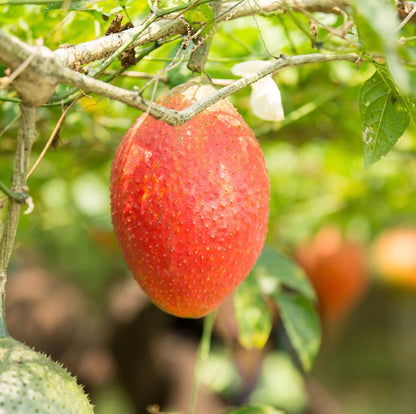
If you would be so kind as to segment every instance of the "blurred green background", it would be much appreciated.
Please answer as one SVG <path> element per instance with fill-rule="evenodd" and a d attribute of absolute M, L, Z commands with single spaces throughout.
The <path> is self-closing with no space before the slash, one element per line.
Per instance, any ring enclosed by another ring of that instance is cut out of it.
<path fill-rule="evenodd" d="M 217 412 L 250 399 L 274 405 L 290 413 L 347 414 L 414 414 L 416 378 L 416 291 L 397 288 L 378 279 L 371 253 L 374 239 L 388 227 L 416 227 L 416 132 L 413 124 L 386 157 L 368 169 L 363 168 L 361 124 L 358 103 L 360 86 L 373 72 L 371 65 L 339 62 L 288 68 L 273 76 L 281 90 L 286 119 L 278 124 L 256 119 L 249 106 L 250 87 L 229 97 L 255 133 L 264 152 L 271 180 L 270 224 L 267 244 L 292 257 L 298 246 L 312 238 L 317 231 L 329 225 L 336 227 L 345 238 L 359 243 L 364 252 L 369 283 L 365 293 L 348 314 L 324 330 L 323 345 L 313 370 L 304 379 L 293 359 L 278 321 L 265 351 L 244 352 L 219 327 L 215 333 L 213 354 L 203 370 L 208 386 L 201 396 L 199 413 Z M 185 410 L 189 396 L 193 364 L 201 328 L 201 321 L 182 321 L 164 314 L 148 303 L 132 279 L 113 239 L 109 206 L 109 174 L 112 158 L 119 141 L 141 112 L 114 101 L 87 95 L 74 106 L 60 129 L 53 145 L 28 182 L 35 205 L 33 213 L 22 216 L 8 284 L 8 320 L 11 334 L 62 361 L 86 386 L 98 414 L 145 412 L 147 405 L 160 404 L 162 409 Z M 316 49 L 302 27 L 310 23 L 304 15 L 283 15 L 248 17 L 225 23 L 215 34 L 206 69 L 212 79 L 234 79 L 231 67 L 242 60 L 267 59 L 270 55 L 313 53 Z M 0 28 L 31 44 L 40 36 L 52 51 L 67 42 L 78 44 L 103 35 L 109 23 L 103 16 L 126 12 L 137 26 L 148 13 L 146 2 L 125 3 L 107 0 L 97 3 L 77 3 L 78 10 L 63 11 L 57 6 L 0 6 Z M 0 177 L 6 184 L 10 182 L 17 129 L 18 103 L 0 99 Z M 161 45 L 129 70 L 153 76 L 164 69 L 180 47 L 181 39 Z M 38 110 L 38 134 L 32 154 L 32 164 L 42 150 L 62 112 L 60 105 L 43 107 Z M 163 76 L 157 85 L 157 94 L 190 77 L 185 61 Z M 113 83 L 126 88 L 143 87 L 149 79 L 121 75 Z M 319 29 L 316 42 L 327 48 L 338 46 L 325 30 Z M 315 14 L 318 19 L 333 27 L 341 24 L 342 16 Z M 240 359 L 251 369 L 251 385 L 238 368 Z M 1 97 L 16 98 L 15 93 L 2 91 Z M 415 28 L 409 24 L 406 34 L 412 36 Z M 153 84 L 144 93 L 151 96 Z M 233 312 L 224 305 L 225 314 Z M 0 65 L 0 77 L 6 68 Z"/>

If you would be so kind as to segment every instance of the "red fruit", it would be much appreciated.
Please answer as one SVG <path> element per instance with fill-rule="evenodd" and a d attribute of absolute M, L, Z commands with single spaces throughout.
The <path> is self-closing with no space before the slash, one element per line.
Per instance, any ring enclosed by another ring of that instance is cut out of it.
<path fill-rule="evenodd" d="M 401 227 L 397 227 L 385 231 L 381 233 L 374 243 L 373 256 L 374 264 L 377 271 L 377 275 L 386 281 L 405 288 L 416 289 L 416 229 Z"/>
<path fill-rule="evenodd" d="M 237 286 L 248 274 L 259 256 L 266 237 L 269 207 L 269 183 L 263 154 L 251 130 L 229 101 L 222 100 L 207 109 L 182 126 L 173 127 L 146 114 L 141 116 L 127 133 L 118 147 L 113 163 L 111 175 L 111 205 L 114 230 L 124 258 L 143 290 L 156 305 L 165 311 L 181 317 L 199 318 L 214 310 Z M 179 86 L 158 100 L 159 104 L 180 110 L 213 93 L 213 87 L 190 82 Z"/>
<path fill-rule="evenodd" d="M 315 289 L 318 299 L 319 306 L 322 317 L 326 320 L 333 319 L 338 319 L 346 315 L 363 295 L 367 287 L 367 272 L 363 248 L 355 242 L 343 239 L 341 234 L 336 228 L 327 227 L 320 230 L 312 240 L 299 247 L 296 253 L 296 258 L 299 264 L 303 267 Z"/>

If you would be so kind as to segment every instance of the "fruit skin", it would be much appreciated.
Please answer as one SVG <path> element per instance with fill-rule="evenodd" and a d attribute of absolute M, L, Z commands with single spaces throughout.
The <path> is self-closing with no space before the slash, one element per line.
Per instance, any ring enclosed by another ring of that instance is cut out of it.
<path fill-rule="evenodd" d="M 404 227 L 395 227 L 384 231 L 377 237 L 373 245 L 372 257 L 374 266 L 379 277 L 383 280 L 399 287 L 406 288 L 412 290 L 416 290 L 416 229 Z"/>
<path fill-rule="evenodd" d="M 124 137 L 117 150 L 111 170 L 111 206 L 114 231 L 124 258 L 139 284 L 152 301 L 164 311 L 180 317 L 199 318 L 214 310 L 237 286 L 246 277 L 258 258 L 266 238 L 269 208 L 269 181 L 263 155 L 256 139 L 248 126 L 229 101 L 221 100 L 183 125 L 174 127 L 145 114 L 138 119 Z M 215 91 L 211 86 L 190 82 L 177 87 L 157 101 L 160 105 L 181 110 Z"/>
<path fill-rule="evenodd" d="M 295 257 L 300 266 L 304 269 L 315 289 L 318 299 L 319 309 L 323 320 L 337 320 L 347 315 L 356 304 L 366 291 L 368 284 L 367 267 L 365 259 L 364 249 L 356 242 L 349 240 L 344 240 L 342 235 L 338 229 L 329 226 L 323 228 L 315 235 L 313 239 L 299 246 L 296 252 Z"/>
<path fill-rule="evenodd" d="M 0 414 L 30 414 L 34 413 L 51 414 L 93 414 L 93 409 L 86 395 L 73 377 L 60 365 L 54 362 L 48 357 L 39 353 L 10 337 L 2 337 L 0 341 Z"/>

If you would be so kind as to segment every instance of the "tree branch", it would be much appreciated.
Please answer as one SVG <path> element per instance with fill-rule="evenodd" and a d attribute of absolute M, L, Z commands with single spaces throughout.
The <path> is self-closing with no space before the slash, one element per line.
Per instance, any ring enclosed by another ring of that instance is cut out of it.
<path fill-rule="evenodd" d="M 168 18 L 162 19 L 152 23 L 143 31 L 144 24 L 137 27 L 68 48 L 58 49 L 54 52 L 64 65 L 71 68 L 93 62 L 112 53 L 122 46 L 138 33 L 143 32 L 132 42 L 131 46 L 135 47 L 150 43 L 162 38 L 169 37 L 175 35 L 184 35 L 188 32 L 186 26 L 181 19 L 175 19 L 173 15 Z M 336 8 L 341 8 L 345 7 L 346 3 L 340 0 L 250 0 L 241 3 L 234 1 L 224 1 L 219 15 L 218 22 L 261 13 L 267 13 L 292 10 L 298 11 L 302 9 L 310 11 L 318 11 L 330 13 L 337 13 Z"/>
<path fill-rule="evenodd" d="M 61 83 L 75 86 L 85 92 L 97 93 L 102 96 L 120 101 L 143 111 L 148 111 L 152 116 L 173 125 L 179 125 L 189 120 L 208 106 L 271 73 L 286 66 L 334 60 L 356 60 L 356 54 L 338 55 L 320 54 L 280 58 L 272 62 L 262 70 L 249 77 L 243 78 L 222 89 L 212 96 L 180 112 L 159 106 L 146 99 L 136 91 L 129 91 L 92 78 L 70 69 L 110 54 L 128 44 L 132 47 L 155 41 L 159 39 L 186 32 L 186 27 L 182 20 L 173 18 L 144 23 L 138 27 L 68 48 L 59 49 L 54 52 L 40 45 L 33 47 L 26 44 L 0 30 L 0 60 L 7 64 L 12 71 L 22 71 L 12 83 L 23 99 L 35 105 L 40 105 L 46 102 L 52 94 L 57 84 Z M 334 11 L 334 7 L 344 6 L 344 2 L 336 0 L 288 0 L 284 1 L 262 0 L 251 0 L 243 2 L 235 2 L 225 1 L 219 14 L 219 21 L 259 13 L 266 13 L 291 9 Z"/>
<path fill-rule="evenodd" d="M 0 29 L 0 60 L 8 66 L 11 72 L 8 80 L 13 86 L 22 98 L 21 109 L 21 122 L 18 136 L 13 177 L 10 194 L 27 194 L 26 181 L 29 157 L 35 134 L 35 123 L 36 107 L 46 102 L 50 97 L 59 83 L 75 86 L 85 92 L 91 92 L 132 106 L 172 125 L 183 124 L 211 105 L 266 76 L 271 74 L 284 67 L 341 60 L 355 62 L 359 57 L 355 54 L 316 54 L 286 57 L 282 56 L 274 60 L 257 72 L 233 82 L 182 111 L 165 108 L 146 99 L 135 90 L 129 91 L 82 74 L 73 69 L 105 57 L 111 56 L 123 47 L 135 47 L 177 35 L 186 35 L 187 26 L 173 14 L 167 18 L 159 19 L 155 21 L 149 20 L 138 27 L 75 46 L 51 51 L 38 42 L 35 46 L 30 46 Z M 328 12 L 336 12 L 336 8 L 343 8 L 346 2 L 339 0 L 263 0 L 229 1 L 224 0 L 217 21 L 224 21 L 250 15 L 302 10 Z M 0 337 L 8 335 L 4 313 L 4 292 L 7 275 L 7 269 L 12 252 L 23 200 L 28 198 L 9 197 L 8 210 L 0 241 Z"/>
<path fill-rule="evenodd" d="M 344 60 L 342 61 L 356 62 L 359 60 L 359 56 L 354 53 L 349 53 L 347 54 L 313 54 L 294 56 L 284 56 L 272 61 L 266 66 L 260 70 L 247 76 L 241 78 L 222 88 L 215 93 L 203 99 L 189 107 L 179 112 L 181 123 L 186 122 L 194 117 L 194 116 L 218 101 L 227 97 L 235 93 L 245 87 L 273 73 L 286 67 L 303 65 L 313 63 L 319 63 Z"/>
<path fill-rule="evenodd" d="M 66 83 L 77 87 L 86 92 L 95 93 L 111 99 L 117 100 L 142 111 L 147 112 L 155 118 L 162 120 L 171 125 L 179 125 L 188 121 L 201 112 L 209 106 L 268 75 L 288 66 L 296 66 L 311 63 L 318 63 L 341 60 L 355 62 L 358 60 L 358 55 L 354 53 L 347 54 L 314 54 L 295 56 L 284 56 L 272 61 L 262 69 L 256 72 L 231 83 L 218 91 L 214 94 L 196 103 L 184 110 L 178 111 L 161 106 L 143 97 L 137 91 L 129 91 L 78 73 L 66 68 L 57 68 L 52 75 L 61 83 Z"/>
<path fill-rule="evenodd" d="M 185 34 L 187 29 L 182 19 L 175 19 L 175 14 L 165 18 L 155 21 L 156 15 L 151 15 L 149 20 L 138 27 L 75 46 L 59 49 L 53 52 L 39 44 L 35 48 L 24 43 L 0 30 L 0 61 L 4 62 L 13 71 L 23 72 L 13 81 L 13 85 L 24 100 L 37 106 L 44 104 L 50 98 L 59 82 L 80 85 L 87 91 L 100 93 L 105 96 L 120 100 L 145 111 L 146 100 L 141 97 L 119 89 L 119 97 L 114 96 L 114 87 L 100 85 L 87 78 L 78 77 L 75 73 L 71 75 L 67 70 L 64 75 L 62 67 L 71 68 L 77 68 L 81 65 L 94 61 L 100 58 L 111 56 L 115 52 L 122 50 L 127 45 L 133 47 L 176 35 Z M 239 1 L 224 1 L 220 11 L 218 21 L 223 21 L 253 14 L 302 9 L 333 12 L 335 7 L 340 7 L 344 5 L 344 1 L 336 0 L 248 0 L 243 2 Z M 170 121 L 167 117 L 166 122 L 181 123 L 179 119 L 173 113 Z M 54 72 L 58 67 L 57 59 L 61 64 L 58 75 L 54 76 Z M 157 115 L 157 108 L 151 110 L 155 116 L 162 118 L 161 114 Z"/>
<path fill-rule="evenodd" d="M 27 193 L 26 176 L 28 170 L 31 148 L 36 134 L 35 130 L 36 118 L 36 106 L 22 102 L 21 107 L 21 118 L 17 143 L 11 191 L 16 194 Z M 5 286 L 7 278 L 7 269 L 12 252 L 22 206 L 22 202 L 14 198 L 9 198 L 8 210 L 0 243 L 0 337 L 7 336 L 7 330 L 5 318 Z"/>
<path fill-rule="evenodd" d="M 337 8 L 343 9 L 349 4 L 345 1 L 341 0 L 250 0 L 245 2 L 239 7 L 238 7 L 232 18 L 237 18 L 255 14 L 268 13 L 283 11 L 285 12 L 291 10 L 296 11 L 307 10 L 310 12 L 338 13 Z M 228 2 L 224 7 L 230 8 L 232 3 L 233 2 Z"/>
<path fill-rule="evenodd" d="M 99 38 L 95 40 L 66 48 L 57 49 L 53 52 L 61 61 L 63 65 L 72 68 L 89 63 L 110 55 L 129 41 L 135 36 L 142 31 L 142 33 L 132 42 L 131 47 L 141 46 L 158 40 L 164 38 L 180 34 L 186 34 L 186 27 L 182 20 L 163 19 L 155 22 L 144 28 L 145 24 L 124 31 Z"/>
<path fill-rule="evenodd" d="M 13 82 L 13 86 L 26 102 L 36 105 L 40 105 L 46 102 L 53 93 L 58 83 L 52 78 L 48 76 L 41 76 L 42 71 L 46 73 L 51 72 L 56 64 L 53 52 L 39 43 L 35 46 L 30 46 L 13 36 L 9 35 L 0 29 L 0 61 L 6 64 L 12 72 L 9 77 L 14 78 L 13 72 L 20 72 L 21 68 L 25 67 Z M 37 72 L 39 68 L 43 68 L 41 73 Z"/>
<path fill-rule="evenodd" d="M 117 100 L 145 112 L 149 112 L 154 118 L 162 120 L 171 125 L 179 125 L 186 122 L 212 104 L 228 96 L 266 76 L 285 67 L 290 66 L 339 60 L 356 61 L 358 57 L 355 53 L 343 54 L 315 54 L 287 57 L 281 57 L 272 61 L 266 66 L 262 70 L 240 79 L 221 89 L 216 93 L 205 99 L 180 112 L 158 105 L 143 97 L 136 91 L 130 91 L 87 76 L 63 66 L 59 60 L 53 54 L 43 53 L 30 61 L 27 71 L 31 73 L 36 73 L 38 79 L 46 79 L 51 84 L 63 83 L 75 86 L 85 92 L 94 93 L 112 99 Z M 33 55 L 33 48 L 26 45 L 21 48 L 20 59 L 26 60 Z M 28 86 L 20 93 L 29 100 L 34 93 L 32 89 L 40 86 L 36 83 Z M 0 42 L 12 43 L 18 40 L 0 30 Z M 0 47 L 0 60 L 2 56 Z"/>

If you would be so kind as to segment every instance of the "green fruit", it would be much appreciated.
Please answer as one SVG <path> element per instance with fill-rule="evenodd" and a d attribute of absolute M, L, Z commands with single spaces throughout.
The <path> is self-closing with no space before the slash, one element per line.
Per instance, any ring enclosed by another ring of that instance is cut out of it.
<path fill-rule="evenodd" d="M 208 108 L 183 125 L 174 127 L 145 114 L 139 118 L 127 133 L 118 147 L 112 166 L 111 179 L 111 206 L 114 231 L 127 264 L 144 291 L 155 304 L 165 311 L 180 317 L 199 318 L 214 310 L 237 286 L 249 274 L 263 247 L 267 231 L 269 207 L 269 182 L 263 154 L 253 133 L 229 101 L 223 100 Z M 216 91 L 211 86 L 190 82 L 179 86 L 160 98 L 158 103 L 167 107 L 182 110 Z"/>
<path fill-rule="evenodd" d="M 10 337 L 0 338 L 0 414 L 82 414 L 93 413 L 93 409 L 86 395 L 73 377 L 60 365 L 54 362 L 48 357 L 39 353 Z"/>

